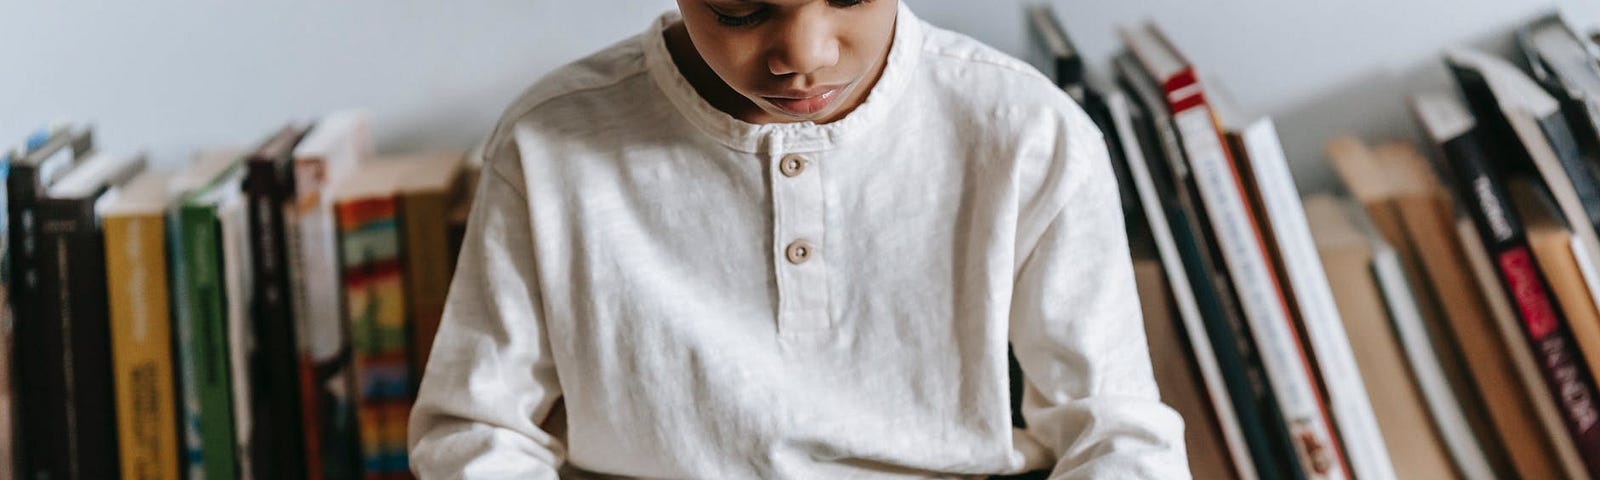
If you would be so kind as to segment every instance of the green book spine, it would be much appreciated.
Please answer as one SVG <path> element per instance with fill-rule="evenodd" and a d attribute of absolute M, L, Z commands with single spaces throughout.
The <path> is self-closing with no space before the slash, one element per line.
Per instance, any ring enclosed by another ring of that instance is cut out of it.
<path fill-rule="evenodd" d="M 179 208 L 174 258 L 177 265 L 180 318 L 180 359 L 183 372 L 184 416 L 186 425 L 185 470 L 209 480 L 237 478 L 234 423 L 231 393 L 231 380 L 226 331 L 226 303 L 220 257 L 220 233 L 215 208 L 209 205 L 184 205 Z"/>

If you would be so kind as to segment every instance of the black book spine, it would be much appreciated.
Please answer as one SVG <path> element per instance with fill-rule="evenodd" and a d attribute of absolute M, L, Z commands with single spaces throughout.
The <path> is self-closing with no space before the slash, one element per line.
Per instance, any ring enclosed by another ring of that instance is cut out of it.
<path fill-rule="evenodd" d="M 248 162 L 244 184 L 250 219 L 250 246 L 253 265 L 255 293 L 251 310 L 258 346 L 251 356 L 253 422 L 251 455 L 255 478 L 302 478 L 306 476 L 305 468 L 296 336 L 289 287 L 285 241 L 284 209 L 293 192 L 289 164 L 283 159 L 257 157 Z"/>
<path fill-rule="evenodd" d="M 41 444 L 37 448 L 61 448 L 50 460 L 66 459 L 66 465 L 42 465 L 29 472 L 36 475 L 54 470 L 54 478 L 89 479 L 118 477 L 119 471 L 109 325 L 103 243 L 93 213 L 93 200 L 66 200 L 38 199 L 35 204 L 36 260 L 37 283 L 35 316 L 27 320 L 44 356 L 38 357 L 40 371 L 30 372 L 48 379 L 48 393 L 56 403 L 43 406 L 51 412 L 39 420 L 58 432 L 49 438 L 54 447 Z"/>
<path fill-rule="evenodd" d="M 39 178 L 37 166 L 25 163 L 13 164 L 8 180 L 8 214 L 12 274 L 13 282 L 11 291 L 14 313 L 16 391 L 18 404 L 18 458 L 21 478 L 42 478 L 59 479 L 72 478 L 72 458 L 66 418 L 71 413 L 66 401 L 67 385 L 63 373 L 65 351 L 59 328 L 53 328 L 45 311 L 43 292 L 56 287 L 52 284 L 44 284 L 36 266 L 42 244 L 37 227 Z"/>
<path fill-rule="evenodd" d="M 1451 183 L 1477 228 L 1491 261 L 1495 266 L 1505 292 L 1512 301 L 1522 322 L 1522 338 L 1510 341 L 1525 341 L 1537 359 L 1543 383 L 1552 397 L 1556 399 L 1569 435 L 1577 447 L 1590 476 L 1600 478 L 1600 415 L 1594 403 L 1597 396 L 1591 373 L 1583 362 L 1577 360 L 1580 354 L 1567 322 L 1548 287 L 1548 283 L 1535 261 L 1527 240 L 1526 231 L 1509 200 L 1504 185 L 1491 165 L 1475 129 L 1442 144 L 1451 170 Z"/>
<path fill-rule="evenodd" d="M 1120 81 L 1126 91 L 1135 93 L 1134 132 L 1144 146 L 1151 177 L 1161 195 L 1164 210 L 1198 303 L 1214 352 L 1254 465 L 1238 468 L 1253 468 L 1262 480 L 1285 480 L 1305 478 L 1297 457 L 1288 428 L 1279 412 L 1275 396 L 1268 384 L 1263 364 L 1239 308 L 1228 275 L 1215 259 L 1222 258 L 1211 233 L 1203 225 L 1209 225 L 1203 210 L 1195 207 L 1199 201 L 1186 167 L 1175 126 L 1170 118 L 1141 112 L 1164 111 L 1165 105 L 1156 89 L 1150 79 L 1133 77 L 1139 72 L 1129 70 L 1130 64 L 1121 69 Z"/>

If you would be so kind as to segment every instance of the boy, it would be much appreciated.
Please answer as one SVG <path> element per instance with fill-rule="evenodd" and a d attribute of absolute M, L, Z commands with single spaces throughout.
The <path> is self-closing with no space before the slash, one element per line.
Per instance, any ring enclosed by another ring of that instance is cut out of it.
<path fill-rule="evenodd" d="M 1157 401 L 1115 186 L 1101 135 L 1079 108 L 1035 70 L 969 39 L 925 24 L 896 0 L 679 0 L 679 12 L 664 14 L 649 31 L 546 76 L 511 107 L 487 144 L 485 171 L 457 275 L 411 422 L 412 463 L 421 478 L 863 478 L 976 477 L 1044 469 L 1054 478 L 1188 478 L 1180 417 Z M 1023 409 L 1029 430 L 1012 430 L 1007 390 L 1007 343 L 1012 343 L 1029 381 Z M 560 399 L 569 430 L 559 438 L 543 428 Z"/>

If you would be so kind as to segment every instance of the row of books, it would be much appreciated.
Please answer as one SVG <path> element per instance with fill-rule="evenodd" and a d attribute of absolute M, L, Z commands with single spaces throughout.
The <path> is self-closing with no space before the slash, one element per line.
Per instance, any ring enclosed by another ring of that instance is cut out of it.
<path fill-rule="evenodd" d="M 1418 94 L 1413 109 L 1432 146 L 1392 140 L 1373 147 L 1354 137 L 1334 139 L 1326 152 L 1344 185 L 1342 192 L 1300 196 L 1272 120 L 1239 116 L 1153 24 L 1121 31 L 1126 49 L 1111 61 L 1114 86 L 1099 90 L 1085 83 L 1084 63 L 1049 7 L 1034 7 L 1028 16 L 1036 63 L 1081 103 L 1104 132 L 1119 179 L 1155 373 L 1163 399 L 1187 418 L 1187 445 L 1195 479 L 1600 478 L 1600 421 L 1593 373 L 1600 370 L 1600 76 L 1600 49 L 1553 14 L 1523 27 L 1517 35 L 1519 69 L 1512 61 L 1468 49 L 1449 49 L 1444 62 L 1461 92 Z"/>
<path fill-rule="evenodd" d="M 4 428 L 0 433 L 0 479 L 410 478 L 406 452 L 406 419 L 439 320 L 468 208 L 474 169 L 463 152 L 380 157 L 375 155 L 367 114 L 341 111 L 312 122 L 286 125 L 249 150 L 206 150 L 178 169 L 155 169 L 142 156 L 98 149 L 88 126 L 63 125 L 44 130 L 5 155 L 5 236 L 6 349 L 0 350 Z"/>

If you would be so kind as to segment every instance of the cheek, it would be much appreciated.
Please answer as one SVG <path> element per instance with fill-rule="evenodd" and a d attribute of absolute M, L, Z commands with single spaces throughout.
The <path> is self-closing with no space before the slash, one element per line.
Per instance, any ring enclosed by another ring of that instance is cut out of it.
<path fill-rule="evenodd" d="M 897 11 L 894 7 L 894 2 L 880 1 L 880 5 L 874 5 L 875 10 L 867 14 L 860 15 L 843 31 L 847 33 L 842 36 L 841 43 L 844 47 L 844 54 L 848 56 L 850 64 L 859 69 L 866 69 L 881 59 L 890 47 L 893 39 Z"/>
<path fill-rule="evenodd" d="M 723 80 L 735 88 L 740 89 L 766 77 L 769 72 L 758 40 L 752 35 L 735 32 L 713 32 L 703 36 L 704 43 L 697 40 L 697 48 L 703 59 Z"/>

